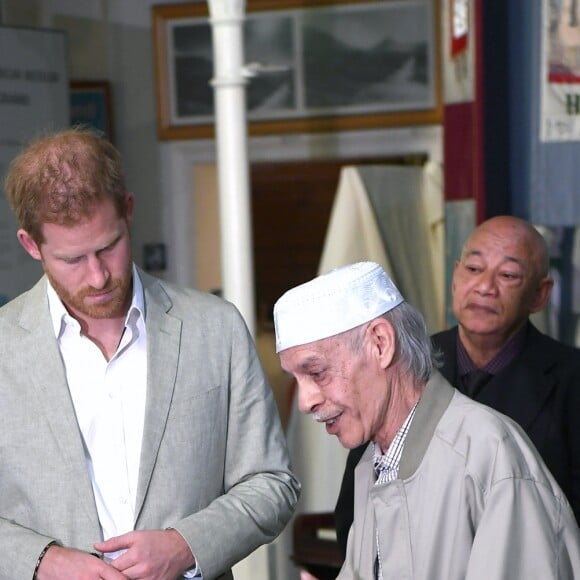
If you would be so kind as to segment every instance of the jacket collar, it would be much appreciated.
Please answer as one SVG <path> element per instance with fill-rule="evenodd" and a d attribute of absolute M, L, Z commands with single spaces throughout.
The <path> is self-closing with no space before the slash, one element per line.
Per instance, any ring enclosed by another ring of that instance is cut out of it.
<path fill-rule="evenodd" d="M 182 319 L 174 313 L 172 300 L 159 280 L 138 269 L 143 286 L 145 301 L 146 317 L 148 364 L 147 387 L 147 397 L 140 469 L 135 511 L 136 521 L 139 520 L 165 429 L 176 383 L 182 326 Z"/>
<path fill-rule="evenodd" d="M 540 412 L 556 385 L 556 377 L 549 372 L 557 362 L 562 346 L 537 330 L 533 324 L 528 322 L 523 349 L 510 363 L 489 381 L 476 397 L 477 401 L 492 407 L 509 416 L 527 430 Z M 432 339 L 434 346 L 443 352 L 443 365 L 439 372 L 453 385 L 457 384 L 456 342 L 458 338 L 458 328 L 454 328 L 434 335 Z"/>
<path fill-rule="evenodd" d="M 434 371 L 430 379 L 426 384 L 425 389 L 417 405 L 414 417 L 407 435 L 400 462 L 397 479 L 406 479 L 415 473 L 421 463 L 439 422 L 449 405 L 456 391 L 438 371 Z M 373 445 L 368 444 L 360 461 L 357 466 L 356 470 L 367 464 L 371 466 L 373 455 Z M 373 470 L 369 469 L 364 475 L 365 479 L 371 477 Z"/>
<path fill-rule="evenodd" d="M 21 355 L 25 361 L 23 367 L 27 369 L 31 391 L 41 402 L 45 419 L 53 436 L 59 447 L 60 457 L 51 459 L 62 462 L 69 475 L 69 479 L 76 482 L 75 488 L 79 497 L 79 502 L 86 515 L 86 529 L 92 529 L 95 538 L 99 538 L 100 530 L 91 484 L 86 467 L 84 448 L 68 386 L 65 372 L 50 316 L 46 291 L 47 279 L 43 276 L 38 283 L 23 296 L 22 307 L 18 322 L 21 328 L 27 332 L 22 335 L 20 347 Z"/>
<path fill-rule="evenodd" d="M 482 403 L 486 404 L 511 417 L 527 431 L 541 411 L 557 384 L 557 377 L 549 372 L 557 360 L 557 354 L 552 340 L 541 333 L 530 323 L 528 327 L 524 348 L 518 356 L 504 369 L 492 378 L 482 391 L 478 399 Z"/>
<path fill-rule="evenodd" d="M 451 386 L 439 372 L 435 371 L 426 386 L 417 406 L 414 418 L 407 436 L 400 463 L 398 477 L 401 479 L 405 479 L 414 473 L 420 465 L 437 426 L 442 416 L 446 410 L 454 394 L 454 390 Z"/>

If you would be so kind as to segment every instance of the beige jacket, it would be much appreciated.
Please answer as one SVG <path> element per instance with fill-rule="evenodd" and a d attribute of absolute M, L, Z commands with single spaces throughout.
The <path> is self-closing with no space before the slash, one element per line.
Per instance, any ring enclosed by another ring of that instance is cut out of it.
<path fill-rule="evenodd" d="M 375 533 L 378 525 L 384 578 L 424 580 L 540 580 L 580 578 L 580 534 L 568 502 L 525 434 L 513 421 L 489 408 L 470 400 L 451 387 L 439 373 L 434 373 L 419 404 L 405 444 L 397 480 L 375 487 L 372 469 L 372 447 L 367 449 L 355 471 L 355 519 L 349 535 L 347 557 L 339 576 L 340 580 L 357 579 L 372 580 L 376 551 Z"/>

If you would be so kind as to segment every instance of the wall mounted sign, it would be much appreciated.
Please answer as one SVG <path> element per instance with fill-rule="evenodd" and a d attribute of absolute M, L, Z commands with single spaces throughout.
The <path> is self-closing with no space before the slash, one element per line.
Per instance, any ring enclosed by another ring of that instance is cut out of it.
<path fill-rule="evenodd" d="M 109 81 L 71 81 L 70 86 L 70 111 L 71 125 L 82 125 L 94 128 L 107 136 L 110 141 L 114 142 L 114 135 L 112 113 L 111 89 Z"/>
<path fill-rule="evenodd" d="M 541 105 L 540 141 L 580 141 L 580 0 L 563 0 L 559 2 L 543 0 L 542 11 Z"/>
<path fill-rule="evenodd" d="M 2 181 L 11 161 L 30 139 L 44 132 L 65 128 L 69 126 L 69 104 L 66 44 L 65 33 L 51 30 L 18 28 L 0 26 L 0 177 Z M 17 224 L 4 195 L 0 195 L 0 303 L 15 296 L 32 285 L 42 273 L 39 263 L 29 257 L 18 242 L 16 236 Z"/>

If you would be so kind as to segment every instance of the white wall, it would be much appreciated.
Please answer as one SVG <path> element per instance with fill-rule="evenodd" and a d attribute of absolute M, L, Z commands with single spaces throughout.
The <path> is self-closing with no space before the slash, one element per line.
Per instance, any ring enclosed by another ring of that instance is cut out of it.
<path fill-rule="evenodd" d="M 249 162 L 275 162 L 313 159 L 391 156 L 402 154 L 427 154 L 431 160 L 442 163 L 442 129 L 439 125 L 426 127 L 385 129 L 368 131 L 351 131 L 338 134 L 285 135 L 281 136 L 253 137 L 249 139 Z M 194 211 L 194 179 L 196 166 L 215 163 L 215 147 L 211 140 L 165 142 L 161 144 L 161 156 L 162 202 L 165 238 L 170 256 L 174 256 L 167 272 L 167 278 L 186 286 L 196 286 L 195 265 L 195 250 L 191 242 L 196 236 L 190 217 Z"/>
<path fill-rule="evenodd" d="M 160 148 L 157 138 L 155 93 L 151 23 L 151 5 L 165 3 L 159 0 L 0 0 L 1 25 L 51 28 L 65 31 L 68 38 L 68 67 L 71 80 L 107 80 L 111 82 L 115 142 L 123 157 L 128 185 L 136 197 L 135 219 L 133 227 L 133 247 L 136 262 L 142 264 L 143 245 L 150 242 L 163 242 L 164 229 L 160 217 L 162 213 L 161 203 L 162 199 L 159 162 Z"/>

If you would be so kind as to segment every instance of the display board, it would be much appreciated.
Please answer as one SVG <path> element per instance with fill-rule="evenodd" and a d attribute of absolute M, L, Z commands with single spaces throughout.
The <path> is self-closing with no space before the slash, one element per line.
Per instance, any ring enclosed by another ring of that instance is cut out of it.
<path fill-rule="evenodd" d="M 0 26 L 0 178 L 3 182 L 9 164 L 24 144 L 31 138 L 40 133 L 69 126 L 69 85 L 66 61 L 66 37 L 64 32 Z M 17 224 L 7 202 L 3 187 L 0 199 L 0 303 L 7 301 L 32 285 L 38 278 L 41 272 L 39 264 L 28 256 L 21 247 L 16 238 Z"/>

